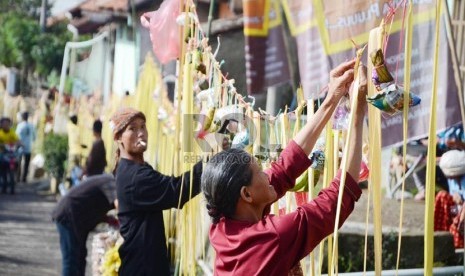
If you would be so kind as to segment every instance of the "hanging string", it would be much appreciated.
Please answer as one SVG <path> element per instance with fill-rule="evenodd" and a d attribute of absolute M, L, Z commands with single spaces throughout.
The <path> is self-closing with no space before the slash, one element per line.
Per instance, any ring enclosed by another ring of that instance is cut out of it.
<path fill-rule="evenodd" d="M 385 19 L 386 24 L 388 21 L 389 23 L 389 29 L 388 34 L 392 33 L 391 32 L 392 27 L 396 11 L 396 8 L 392 7 L 391 3 L 392 2 L 388 3 L 389 9 L 389 11 Z M 389 35 L 385 36 L 384 38 L 383 53 L 387 52 L 386 51 L 389 40 Z"/>
<path fill-rule="evenodd" d="M 224 61 L 218 64 L 215 58 L 216 54 L 208 53 L 211 61 L 210 66 L 209 82 L 210 86 L 212 84 L 213 74 L 219 74 L 221 79 L 224 86 L 231 88 L 227 92 L 229 96 L 234 97 L 238 100 L 239 104 L 243 105 L 246 108 L 250 106 L 250 103 L 246 102 L 241 94 L 237 92 L 231 81 L 226 78 L 228 77 L 221 73 L 220 67 Z M 199 36 L 201 37 L 200 41 L 204 39 L 208 39 L 205 34 L 201 27 L 195 19 L 193 23 L 198 29 Z M 265 116 L 260 113 L 260 118 L 265 120 L 270 119 L 276 119 L 278 115 L 274 117 L 271 115 Z M 316 94 L 321 95 L 327 92 L 329 87 L 330 86 L 326 85 Z M 197 12 L 195 8 L 191 11 L 197 16 Z M 202 45 L 203 43 L 197 46 L 201 47 L 206 48 L 205 45 Z M 295 110 L 286 113 L 289 114 L 295 113 Z"/>
<path fill-rule="evenodd" d="M 388 7 L 388 12 L 384 19 L 386 23 L 389 22 L 390 27 L 388 32 L 390 35 L 391 31 L 392 25 L 397 11 L 400 6 L 404 5 L 404 9 L 405 11 L 405 6 L 407 2 L 407 0 L 403 0 L 396 5 L 393 4 L 394 1 L 391 1 L 387 3 Z M 389 39 L 389 35 L 387 35 L 384 39 L 383 52 L 385 53 L 386 51 Z M 403 17 L 405 18 L 405 12 Z"/>

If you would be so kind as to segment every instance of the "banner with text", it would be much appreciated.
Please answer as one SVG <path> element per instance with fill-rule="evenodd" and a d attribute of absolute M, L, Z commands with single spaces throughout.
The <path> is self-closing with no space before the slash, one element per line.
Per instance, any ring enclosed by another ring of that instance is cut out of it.
<path fill-rule="evenodd" d="M 361 46 L 368 42 L 369 32 L 380 24 L 381 20 L 386 17 L 393 5 L 401 3 L 403 1 L 371 1 L 359 0 L 345 1 L 344 5 L 340 5 L 340 1 L 332 0 L 282 0 L 283 7 L 292 33 L 296 38 L 301 81 L 306 98 L 313 98 L 322 97 L 319 93 L 328 83 L 328 74 L 330 70 L 341 62 L 355 57 L 354 45 L 351 40 Z M 411 91 L 420 96 L 422 100 L 419 106 L 413 107 L 409 113 L 408 138 L 415 138 L 427 135 L 429 124 L 429 113 L 432 85 L 435 18 L 435 2 L 431 0 L 413 1 L 414 23 L 412 43 L 411 73 Z M 460 109 L 449 49 L 444 26 L 441 27 L 439 61 L 437 121 L 437 126 L 439 131 L 460 121 Z M 392 23 L 388 22 L 385 27 L 388 34 L 388 42 L 385 55 L 385 62 L 399 85 L 403 85 L 404 65 L 404 40 L 402 36 L 403 7 L 399 7 Z M 387 115 L 382 117 L 382 142 L 383 146 L 393 145 L 402 141 L 402 114 L 392 116 Z M 362 61 L 367 62 L 367 52 Z"/>
<path fill-rule="evenodd" d="M 268 87 L 290 80 L 289 66 L 285 48 L 282 25 L 282 19 L 280 15 L 279 2 L 276 0 L 243 0 L 244 10 L 244 20 L 246 75 L 247 90 L 249 94 L 255 94 L 263 92 Z"/>

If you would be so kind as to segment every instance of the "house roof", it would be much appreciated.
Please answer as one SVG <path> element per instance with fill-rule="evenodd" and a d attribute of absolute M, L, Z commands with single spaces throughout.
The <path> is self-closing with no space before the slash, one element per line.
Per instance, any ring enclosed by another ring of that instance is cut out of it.
<path fill-rule="evenodd" d="M 73 9 L 81 4 L 87 0 L 53 0 L 48 2 L 53 2 L 52 7 L 50 11 L 51 13 L 51 17 L 60 17 L 64 16 L 65 13 Z"/>
<path fill-rule="evenodd" d="M 100 27 L 114 20 L 114 17 L 125 17 L 128 12 L 129 6 L 129 0 L 87 0 L 70 10 L 70 12 L 73 16 L 73 17 L 70 23 L 76 27 L 79 31 L 79 33 L 91 33 L 96 31 Z"/>
<path fill-rule="evenodd" d="M 105 10 L 113 11 L 124 12 L 128 11 L 129 1 L 130 0 L 89 0 L 85 2 L 78 6 L 79 9 L 87 11 L 93 11 L 93 12 Z"/>
<path fill-rule="evenodd" d="M 96 31 L 97 29 L 106 24 L 111 20 L 111 16 L 102 16 L 91 15 L 87 16 L 83 16 L 79 18 L 73 19 L 70 23 L 77 28 L 80 34 L 88 33 L 92 33 Z"/>

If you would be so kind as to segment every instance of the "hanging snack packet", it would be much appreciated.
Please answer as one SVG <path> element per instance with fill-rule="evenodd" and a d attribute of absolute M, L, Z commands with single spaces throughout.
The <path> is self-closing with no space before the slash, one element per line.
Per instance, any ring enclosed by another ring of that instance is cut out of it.
<path fill-rule="evenodd" d="M 384 56 L 381 49 L 379 49 L 370 54 L 371 59 L 374 66 L 372 74 L 372 81 L 379 93 L 371 97 L 367 97 L 367 101 L 382 111 L 391 115 L 393 115 L 403 110 L 403 100 L 404 90 L 394 83 L 394 79 L 388 70 L 384 62 Z M 421 100 L 418 96 L 413 93 L 409 92 L 409 106 L 411 107 L 419 104 Z"/>
<path fill-rule="evenodd" d="M 312 152 L 310 159 L 312 162 L 311 168 L 315 170 L 322 171 L 324 170 L 325 158 L 324 152 L 320 150 L 316 150 Z"/>
<path fill-rule="evenodd" d="M 372 97 L 368 97 L 367 101 L 379 109 L 383 111 L 388 114 L 393 115 L 403 110 L 404 100 L 404 90 L 395 84 L 393 82 L 392 84 L 383 89 L 382 92 Z M 410 107 L 418 105 L 422 100 L 416 95 L 412 93 L 409 93 L 409 105 Z"/>
<path fill-rule="evenodd" d="M 340 102 L 338 106 L 337 106 L 333 116 L 333 129 L 336 130 L 347 130 L 349 125 L 350 103 L 349 99 L 347 97 L 343 97 Z"/>
<path fill-rule="evenodd" d="M 247 129 L 245 129 L 245 130 L 238 133 L 234 136 L 232 143 L 231 148 L 245 149 L 248 144 L 249 146 L 249 133 Z"/>
<path fill-rule="evenodd" d="M 372 80 L 374 84 L 378 91 L 381 91 L 387 86 L 394 82 L 394 80 L 392 76 L 385 65 L 384 61 L 384 57 L 383 53 L 381 49 L 378 49 L 377 51 L 370 53 L 370 57 L 374 66 L 372 74 Z"/>

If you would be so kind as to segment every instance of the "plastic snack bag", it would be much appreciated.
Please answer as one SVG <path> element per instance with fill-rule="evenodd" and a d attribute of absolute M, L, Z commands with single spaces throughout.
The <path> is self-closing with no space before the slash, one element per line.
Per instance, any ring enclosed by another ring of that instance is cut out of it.
<path fill-rule="evenodd" d="M 368 97 L 367 101 L 379 109 L 391 115 L 393 115 L 403 110 L 404 102 L 404 90 L 395 84 L 391 84 L 386 87 L 378 94 L 372 97 Z M 418 105 L 422 101 L 419 97 L 413 93 L 409 92 L 409 105 L 410 107 Z"/>
<path fill-rule="evenodd" d="M 234 136 L 232 143 L 232 148 L 244 149 L 248 144 L 249 146 L 249 134 L 247 129 L 245 129 L 245 130 L 238 133 Z"/>
<path fill-rule="evenodd" d="M 318 171 L 322 171 L 324 170 L 325 158 L 324 152 L 321 150 L 316 150 L 311 153 L 311 157 L 310 158 L 312 162 L 311 168 Z"/>
<path fill-rule="evenodd" d="M 158 60 L 163 64 L 165 64 L 170 61 L 179 57 L 180 53 L 180 45 L 179 36 L 180 28 L 178 24 L 176 24 L 176 19 L 179 15 L 179 0 L 167 0 L 162 2 L 160 8 L 156 11 L 144 13 L 140 18 L 142 26 L 150 30 L 150 38 L 153 46 L 153 50 Z"/>
<path fill-rule="evenodd" d="M 338 130 L 344 130 L 348 129 L 349 121 L 349 117 L 350 111 L 349 107 L 350 103 L 349 99 L 347 97 L 343 97 L 340 102 L 338 106 L 337 106 L 333 116 L 333 129 Z"/>
<path fill-rule="evenodd" d="M 403 110 L 404 104 L 403 100 L 404 90 L 399 86 L 395 84 L 392 76 L 384 63 L 384 56 L 381 49 L 379 49 L 370 54 L 370 57 L 374 66 L 372 73 L 372 81 L 379 93 L 371 97 L 367 97 L 368 102 L 387 114 L 393 115 Z M 418 96 L 413 93 L 409 92 L 409 106 L 411 107 L 419 104 L 421 100 Z"/>
<path fill-rule="evenodd" d="M 362 182 L 367 180 L 369 176 L 369 169 L 367 165 L 363 160 L 361 163 L 361 166 L 359 174 L 359 182 Z"/>

